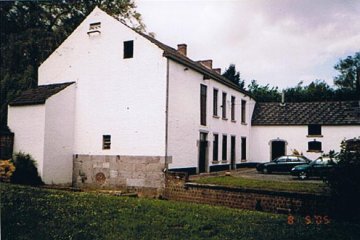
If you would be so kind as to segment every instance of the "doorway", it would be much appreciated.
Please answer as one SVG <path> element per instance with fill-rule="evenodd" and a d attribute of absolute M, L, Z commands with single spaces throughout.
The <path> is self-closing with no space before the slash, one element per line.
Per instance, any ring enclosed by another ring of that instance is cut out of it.
<path fill-rule="evenodd" d="M 285 155 L 285 148 L 286 142 L 282 140 L 275 140 L 271 142 L 271 160 L 275 160 L 274 159 Z"/>
<path fill-rule="evenodd" d="M 199 167 L 199 173 L 201 173 L 206 172 L 207 164 L 207 146 L 208 148 L 207 136 L 208 134 L 206 133 L 202 133 L 201 131 L 200 135 L 199 146 L 199 164 L 198 169 Z"/>

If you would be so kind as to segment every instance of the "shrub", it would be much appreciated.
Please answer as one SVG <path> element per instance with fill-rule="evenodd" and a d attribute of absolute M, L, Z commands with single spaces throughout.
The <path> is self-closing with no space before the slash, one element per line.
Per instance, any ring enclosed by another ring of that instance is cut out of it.
<path fill-rule="evenodd" d="M 41 178 L 38 174 L 36 163 L 32 157 L 28 154 L 27 154 L 20 152 L 16 154 L 15 153 L 13 160 L 13 162 L 15 166 L 15 171 L 11 177 L 11 182 L 14 183 L 28 185 L 40 185 L 44 184 L 41 179 Z"/>
<path fill-rule="evenodd" d="M 15 167 L 13 163 L 9 160 L 0 160 L 0 182 L 10 182 L 11 177 L 13 174 L 15 170 Z"/>
<path fill-rule="evenodd" d="M 337 157 L 338 162 L 336 166 L 330 174 L 326 177 L 325 182 L 329 185 L 336 204 L 336 215 L 347 218 L 347 219 L 354 218 L 359 218 L 360 214 L 360 208 L 359 204 L 360 200 L 360 138 L 358 139 L 354 139 L 341 142 L 341 150 Z"/>

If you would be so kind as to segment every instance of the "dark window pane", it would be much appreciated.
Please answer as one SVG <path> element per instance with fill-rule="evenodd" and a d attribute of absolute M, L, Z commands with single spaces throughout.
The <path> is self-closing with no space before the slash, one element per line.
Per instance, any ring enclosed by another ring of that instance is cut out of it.
<path fill-rule="evenodd" d="M 201 85 L 200 96 L 200 121 L 201 125 L 206 125 L 206 110 L 207 92 L 207 86 L 203 85 Z"/>
<path fill-rule="evenodd" d="M 246 160 L 246 154 L 247 156 L 246 151 L 246 138 L 242 137 L 241 140 L 241 160 Z"/>
<path fill-rule="evenodd" d="M 233 120 L 234 122 L 235 118 L 235 97 L 233 96 L 231 96 L 231 120 Z"/>
<path fill-rule="evenodd" d="M 216 89 L 214 89 L 213 94 L 213 115 L 216 116 L 218 115 L 218 90 Z"/>
<path fill-rule="evenodd" d="M 223 92 L 222 95 L 222 118 L 226 119 L 226 100 L 227 94 Z"/>
<path fill-rule="evenodd" d="M 311 151 L 320 151 L 322 150 L 322 146 L 321 142 L 315 141 L 310 141 L 312 142 L 308 142 L 308 150 Z"/>
<path fill-rule="evenodd" d="M 133 41 L 125 41 L 124 44 L 124 59 L 128 58 L 132 58 L 133 56 Z"/>
<path fill-rule="evenodd" d="M 246 123 L 246 102 L 247 101 L 243 100 L 241 102 L 241 121 L 242 123 Z"/>
<path fill-rule="evenodd" d="M 225 161 L 227 160 L 227 136 L 225 135 L 223 135 L 222 148 L 222 160 Z"/>
<path fill-rule="evenodd" d="M 213 159 L 214 161 L 218 161 L 218 147 L 219 143 L 218 138 L 218 134 L 214 134 L 213 149 Z"/>
<path fill-rule="evenodd" d="M 110 149 L 111 147 L 111 135 L 103 135 L 103 149 Z"/>
<path fill-rule="evenodd" d="M 315 124 L 311 124 L 313 125 L 309 125 L 308 128 L 308 135 L 321 135 L 321 125 Z"/>

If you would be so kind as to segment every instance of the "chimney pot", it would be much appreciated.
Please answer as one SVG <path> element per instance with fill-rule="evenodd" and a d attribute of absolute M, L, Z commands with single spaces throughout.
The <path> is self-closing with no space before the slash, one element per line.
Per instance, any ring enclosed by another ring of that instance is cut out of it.
<path fill-rule="evenodd" d="M 185 56 L 187 56 L 187 45 L 185 44 L 179 44 L 177 45 L 178 49 L 177 47 L 177 52 Z"/>
<path fill-rule="evenodd" d="M 212 69 L 212 60 L 201 60 L 197 62 L 199 62 L 199 63 L 206 67 L 210 69 Z"/>

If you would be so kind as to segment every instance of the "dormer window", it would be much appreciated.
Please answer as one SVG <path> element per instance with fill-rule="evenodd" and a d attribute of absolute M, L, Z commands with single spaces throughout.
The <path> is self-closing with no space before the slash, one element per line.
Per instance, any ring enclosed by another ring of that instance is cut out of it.
<path fill-rule="evenodd" d="M 124 41 L 123 46 L 124 50 L 123 57 L 125 59 L 129 58 L 133 58 L 133 49 L 134 51 L 133 44 L 133 40 L 129 41 Z"/>

